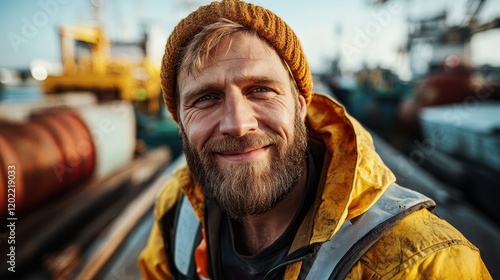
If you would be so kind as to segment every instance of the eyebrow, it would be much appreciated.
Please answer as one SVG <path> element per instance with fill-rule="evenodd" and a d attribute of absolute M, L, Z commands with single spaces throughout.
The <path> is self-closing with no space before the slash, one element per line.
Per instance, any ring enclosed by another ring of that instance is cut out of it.
<path fill-rule="evenodd" d="M 270 76 L 256 75 L 242 75 L 238 77 L 235 80 L 237 84 L 243 83 L 248 81 L 252 81 L 252 83 L 265 84 L 282 84 L 276 80 L 269 77 Z"/>

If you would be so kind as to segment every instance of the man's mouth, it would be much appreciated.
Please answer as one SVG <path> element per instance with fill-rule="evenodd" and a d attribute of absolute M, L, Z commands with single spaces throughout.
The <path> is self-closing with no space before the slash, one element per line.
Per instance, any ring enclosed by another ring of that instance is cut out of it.
<path fill-rule="evenodd" d="M 222 152 L 216 153 L 217 156 L 225 160 L 231 161 L 234 162 L 244 162 L 254 160 L 266 154 L 270 146 L 271 145 L 266 145 L 268 146 L 255 147 L 251 147 Z"/>

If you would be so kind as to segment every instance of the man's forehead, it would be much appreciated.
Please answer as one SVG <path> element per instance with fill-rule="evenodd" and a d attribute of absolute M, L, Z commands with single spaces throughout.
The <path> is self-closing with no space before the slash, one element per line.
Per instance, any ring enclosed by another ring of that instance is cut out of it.
<path fill-rule="evenodd" d="M 201 75 L 206 74 L 210 68 L 216 68 L 225 62 L 232 60 L 237 61 L 248 66 L 259 61 L 265 61 L 272 64 L 274 59 L 276 62 L 280 61 L 286 71 L 287 68 L 285 64 L 271 45 L 264 40 L 255 35 L 245 32 L 238 32 L 233 34 L 226 36 L 215 46 L 210 50 L 206 50 L 210 52 L 210 54 L 206 60 L 196 67 L 195 65 L 181 65 L 178 75 L 178 82 L 190 76 L 195 79 Z"/>
<path fill-rule="evenodd" d="M 217 61 L 224 60 L 224 58 L 229 52 L 237 50 L 234 48 L 244 48 L 243 54 L 245 54 L 244 59 L 252 59 L 256 57 L 258 52 L 261 51 L 278 56 L 278 54 L 270 44 L 262 38 L 257 35 L 244 30 L 242 30 L 222 37 L 217 43 L 213 45 L 209 44 L 203 45 L 201 50 L 192 50 L 201 53 L 209 53 L 205 60 L 203 56 L 201 56 L 195 61 L 191 62 L 192 65 L 184 65 L 185 59 L 188 55 L 186 52 L 181 63 L 181 70 L 186 69 L 190 72 L 197 69 L 195 64 L 197 61 L 200 66 L 205 66 L 205 64 L 213 63 Z"/>

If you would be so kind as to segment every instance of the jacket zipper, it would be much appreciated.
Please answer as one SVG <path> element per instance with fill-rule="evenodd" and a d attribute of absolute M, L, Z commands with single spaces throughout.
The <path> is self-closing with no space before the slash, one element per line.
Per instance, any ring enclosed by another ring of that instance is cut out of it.
<path fill-rule="evenodd" d="M 311 257 L 315 256 L 320 247 L 320 243 L 316 243 L 302 248 L 294 252 L 285 258 L 283 262 L 279 264 L 274 267 L 264 276 L 263 280 L 270 279 L 274 279 L 272 278 L 268 278 L 279 269 L 283 268 L 283 267 L 296 262 L 305 260 Z"/>

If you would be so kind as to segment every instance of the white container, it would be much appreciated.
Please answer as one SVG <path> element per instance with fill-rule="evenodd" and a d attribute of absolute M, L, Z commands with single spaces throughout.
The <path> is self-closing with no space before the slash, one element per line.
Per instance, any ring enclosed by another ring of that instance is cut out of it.
<path fill-rule="evenodd" d="M 136 128 L 135 115 L 133 107 L 130 103 L 119 100 L 92 106 L 85 106 L 75 110 L 87 125 L 92 136 L 96 151 L 96 163 L 95 176 L 100 177 L 107 175 L 117 170 L 132 160 L 134 155 L 136 135 Z"/>

